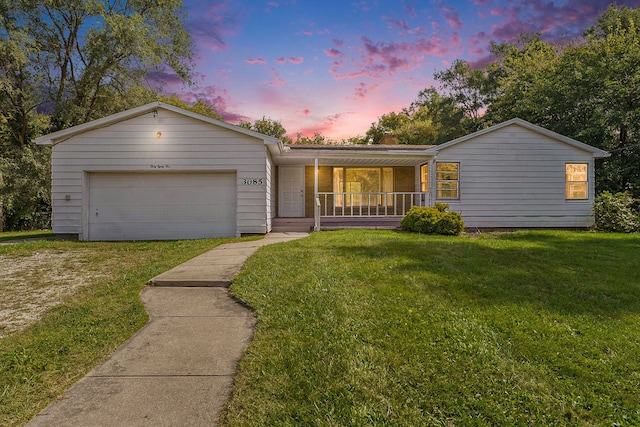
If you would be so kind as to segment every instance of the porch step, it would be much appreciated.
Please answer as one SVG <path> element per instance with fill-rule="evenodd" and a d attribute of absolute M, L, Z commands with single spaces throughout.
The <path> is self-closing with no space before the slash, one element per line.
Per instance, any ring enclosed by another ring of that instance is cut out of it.
<path fill-rule="evenodd" d="M 395 230 L 401 228 L 400 223 L 402 216 L 395 216 L 391 217 L 322 217 L 320 223 L 320 229 L 328 231 L 330 230 L 351 229 L 388 229 Z"/>
<path fill-rule="evenodd" d="M 329 231 L 329 230 L 352 229 L 400 229 L 400 222 L 403 216 L 393 216 L 389 217 L 322 217 L 320 222 L 321 230 Z M 308 232 L 313 230 L 314 222 L 314 218 L 274 218 L 272 221 L 272 232 Z"/>
<path fill-rule="evenodd" d="M 313 230 L 314 224 L 314 218 L 272 218 L 272 232 L 308 232 Z"/>

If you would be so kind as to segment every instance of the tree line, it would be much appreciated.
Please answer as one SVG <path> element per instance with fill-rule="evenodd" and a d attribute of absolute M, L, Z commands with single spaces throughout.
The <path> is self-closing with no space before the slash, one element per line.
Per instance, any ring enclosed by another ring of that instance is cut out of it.
<path fill-rule="evenodd" d="M 33 138 L 159 99 L 160 87 L 152 87 L 148 81 L 160 82 L 168 74 L 190 85 L 193 65 L 192 39 L 185 29 L 186 14 L 180 0 L 86 0 L 5 0 L 0 5 L 0 201 L 5 229 L 47 228 L 50 209 L 50 150 L 33 145 Z M 479 67 L 458 59 L 447 69 L 433 75 L 439 85 L 421 90 L 415 101 L 401 111 L 384 114 L 361 136 L 354 136 L 340 143 L 377 143 L 386 132 L 393 132 L 400 144 L 439 144 L 506 120 L 517 117 L 610 152 L 611 156 L 598 163 L 596 191 L 627 191 L 636 198 L 640 196 L 640 51 L 640 9 L 611 6 L 583 35 L 570 40 L 546 41 L 538 34 L 524 35 L 514 43 L 491 43 L 492 62 Z M 333 142 L 318 133 L 311 138 L 299 134 L 293 142 L 279 121 L 263 117 L 253 122 L 241 122 L 240 126 L 280 138 L 286 143 L 326 144 Z M 202 100 L 191 106 L 172 95 L 161 100 L 219 119 L 217 113 Z"/>
<path fill-rule="evenodd" d="M 539 34 L 522 35 L 518 41 L 511 43 L 492 43 L 491 50 L 494 60 L 483 67 L 473 67 L 467 62 L 458 59 L 449 68 L 433 75 L 440 84 L 439 91 L 434 88 L 424 89 L 413 104 L 398 113 L 393 112 L 382 116 L 367 132 L 364 141 L 377 141 L 386 132 L 393 132 L 400 144 L 438 144 L 512 118 L 518 117 L 556 132 L 610 152 L 609 158 L 597 162 L 596 191 L 627 192 L 637 199 L 640 195 L 640 9 L 610 6 L 583 35 L 574 39 L 552 42 L 543 40 Z"/>
<path fill-rule="evenodd" d="M 3 0 L 0 4 L 0 192 L 4 229 L 48 228 L 50 205 L 50 150 L 32 144 L 35 137 L 83 123 L 155 100 L 159 94 L 146 81 L 151 72 L 159 77 L 169 73 L 188 84 L 191 80 L 192 58 L 192 41 L 184 26 L 186 16 L 181 0 Z"/>

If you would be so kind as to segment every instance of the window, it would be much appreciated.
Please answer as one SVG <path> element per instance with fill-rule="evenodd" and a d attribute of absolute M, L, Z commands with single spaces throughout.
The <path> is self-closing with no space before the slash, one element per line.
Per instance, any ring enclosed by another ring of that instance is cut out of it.
<path fill-rule="evenodd" d="M 566 199 L 588 199 L 588 182 L 587 163 L 567 163 L 565 167 Z"/>
<path fill-rule="evenodd" d="M 420 166 L 421 187 L 421 191 L 424 192 L 428 192 L 428 182 L 429 178 L 428 174 L 429 172 L 429 168 L 428 164 L 427 164 Z"/>
<path fill-rule="evenodd" d="M 436 197 L 439 199 L 459 199 L 459 163 L 452 163 L 436 162 Z"/>
<path fill-rule="evenodd" d="M 337 207 L 354 205 L 352 206 L 380 205 L 384 204 L 384 196 L 379 194 L 373 195 L 367 193 L 393 192 L 393 168 L 369 168 L 333 167 L 333 191 L 337 193 L 354 193 L 344 197 L 340 194 L 336 194 L 335 204 Z M 386 195 L 386 204 L 390 206 L 393 205 L 393 195 Z"/>

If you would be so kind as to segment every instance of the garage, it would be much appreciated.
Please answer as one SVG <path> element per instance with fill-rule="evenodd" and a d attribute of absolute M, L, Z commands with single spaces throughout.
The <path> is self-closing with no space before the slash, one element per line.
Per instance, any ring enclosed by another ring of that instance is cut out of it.
<path fill-rule="evenodd" d="M 117 172 L 88 174 L 89 201 L 87 214 L 88 240 L 155 240 L 188 239 L 236 236 L 236 173 L 169 173 L 165 171 L 152 173 L 127 173 Z"/>

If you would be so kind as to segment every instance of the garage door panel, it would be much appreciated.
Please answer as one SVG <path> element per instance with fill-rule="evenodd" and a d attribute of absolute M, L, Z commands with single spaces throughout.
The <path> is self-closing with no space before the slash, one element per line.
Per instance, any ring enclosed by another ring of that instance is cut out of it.
<path fill-rule="evenodd" d="M 88 216 L 90 240 L 141 240 L 184 239 L 231 236 L 235 235 L 236 221 L 236 178 L 234 173 L 179 174 L 172 173 L 136 174 L 132 173 L 90 173 L 89 182 L 90 199 Z"/>

